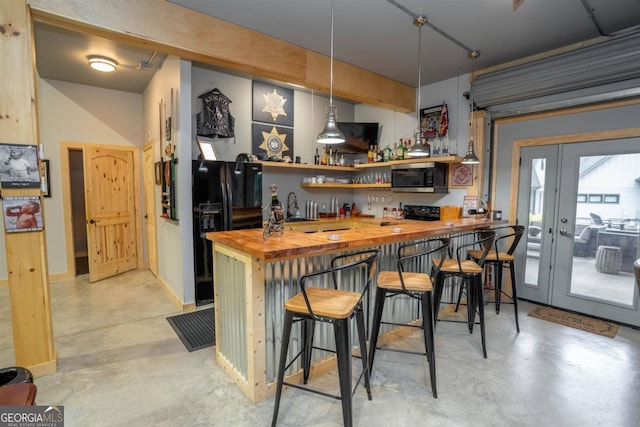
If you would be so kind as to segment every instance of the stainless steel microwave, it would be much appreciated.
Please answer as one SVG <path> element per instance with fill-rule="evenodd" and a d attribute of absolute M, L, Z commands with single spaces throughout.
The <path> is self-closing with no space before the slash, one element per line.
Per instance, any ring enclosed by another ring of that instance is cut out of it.
<path fill-rule="evenodd" d="M 448 164 L 436 162 L 423 162 L 397 165 L 391 165 L 391 186 L 393 191 L 400 192 L 417 192 L 440 193 L 448 193 Z"/>

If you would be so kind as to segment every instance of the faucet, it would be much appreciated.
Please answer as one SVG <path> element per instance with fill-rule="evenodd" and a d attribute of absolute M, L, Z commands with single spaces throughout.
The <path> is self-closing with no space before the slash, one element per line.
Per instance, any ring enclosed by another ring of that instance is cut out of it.
<path fill-rule="evenodd" d="M 297 199 L 295 192 L 290 192 L 287 197 L 287 219 L 296 216 L 296 212 L 299 212 L 298 204 Z M 291 208 L 293 205 L 294 209 L 293 213 L 292 214 Z"/>

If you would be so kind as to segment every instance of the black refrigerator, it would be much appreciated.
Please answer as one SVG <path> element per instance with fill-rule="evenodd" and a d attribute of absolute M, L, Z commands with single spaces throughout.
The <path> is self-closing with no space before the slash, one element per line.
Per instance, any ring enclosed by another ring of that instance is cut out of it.
<path fill-rule="evenodd" d="M 254 163 L 192 160 L 193 241 L 194 253 L 195 297 L 197 306 L 212 303 L 214 299 L 213 292 L 213 277 L 212 244 L 206 237 L 206 233 L 211 232 L 262 227 L 262 165 Z"/>

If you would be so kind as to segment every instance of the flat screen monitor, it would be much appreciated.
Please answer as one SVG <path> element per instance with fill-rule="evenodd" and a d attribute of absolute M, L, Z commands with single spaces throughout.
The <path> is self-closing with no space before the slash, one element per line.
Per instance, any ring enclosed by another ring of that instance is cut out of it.
<path fill-rule="evenodd" d="M 370 145 L 374 145 L 378 144 L 379 127 L 379 123 L 361 122 L 337 122 L 337 125 L 340 130 L 345 136 L 345 143 L 338 146 L 340 151 L 351 153 L 366 153 Z"/>

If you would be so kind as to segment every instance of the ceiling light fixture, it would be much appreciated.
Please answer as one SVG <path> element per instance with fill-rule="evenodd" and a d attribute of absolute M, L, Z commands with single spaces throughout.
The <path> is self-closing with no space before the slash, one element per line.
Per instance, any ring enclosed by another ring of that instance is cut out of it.
<path fill-rule="evenodd" d="M 117 67 L 117 63 L 113 60 L 105 57 L 97 56 L 92 56 L 88 58 L 89 64 L 91 68 L 97 71 L 104 72 L 111 72 L 115 71 Z"/>
<path fill-rule="evenodd" d="M 345 142 L 345 136 L 339 129 L 336 124 L 337 112 L 337 108 L 333 104 L 333 99 L 332 95 L 333 89 L 333 77 L 334 33 L 334 0 L 331 0 L 331 36 L 330 59 L 330 101 L 327 107 L 326 112 L 327 121 L 322 132 L 318 135 L 317 140 L 318 143 L 327 144 L 339 144 Z"/>
<path fill-rule="evenodd" d="M 426 157 L 430 156 L 430 147 L 424 143 L 423 132 L 420 114 L 421 94 L 421 37 L 422 27 L 427 21 L 426 16 L 422 15 L 415 18 L 414 23 L 418 28 L 418 32 L 419 36 L 418 41 L 418 83 L 417 90 L 416 113 L 418 126 L 414 132 L 415 144 L 410 147 L 406 154 L 410 157 Z"/>
<path fill-rule="evenodd" d="M 475 129 L 474 112 L 475 111 L 473 98 L 470 92 L 470 101 L 471 119 L 469 133 L 469 142 L 468 149 L 467 153 L 460 163 L 465 164 L 479 164 L 480 160 L 477 156 L 474 149 L 474 142 L 473 138 L 475 133 Z M 471 77 L 473 81 L 474 65 L 475 59 L 480 55 L 475 51 L 469 52 L 469 56 L 472 60 Z"/>

